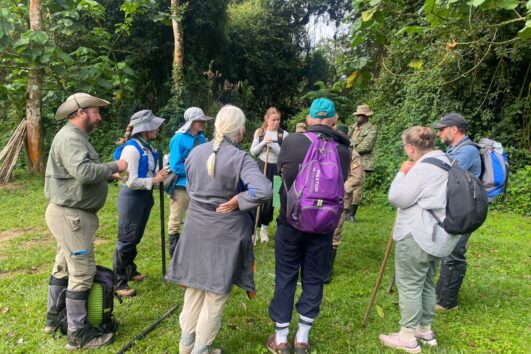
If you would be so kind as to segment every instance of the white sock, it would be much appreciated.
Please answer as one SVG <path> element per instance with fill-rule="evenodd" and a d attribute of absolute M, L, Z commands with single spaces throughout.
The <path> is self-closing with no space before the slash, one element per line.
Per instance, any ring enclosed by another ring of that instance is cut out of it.
<path fill-rule="evenodd" d="M 312 326 L 314 319 L 313 319 L 300 315 L 298 329 L 296 336 L 296 341 L 300 343 L 309 343 L 309 332 Z"/>
<path fill-rule="evenodd" d="M 268 227 L 267 225 L 263 225 L 262 223 L 261 227 L 261 231 L 267 233 L 267 229 Z"/>
<path fill-rule="evenodd" d="M 415 330 L 413 329 L 407 328 L 402 326 L 399 332 L 399 336 L 405 340 L 408 341 L 416 340 L 415 334 Z"/>
<path fill-rule="evenodd" d="M 429 325 L 419 325 L 417 326 L 417 330 L 421 333 L 427 333 L 431 332 L 431 324 L 427 324 Z"/>
<path fill-rule="evenodd" d="M 281 323 L 275 322 L 275 342 L 278 344 L 283 343 L 287 343 L 288 341 L 289 327 L 289 322 L 287 323 Z"/>

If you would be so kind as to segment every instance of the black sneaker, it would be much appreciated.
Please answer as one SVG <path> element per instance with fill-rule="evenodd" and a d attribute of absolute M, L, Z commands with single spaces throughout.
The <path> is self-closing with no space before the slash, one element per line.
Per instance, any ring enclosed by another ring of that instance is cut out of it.
<path fill-rule="evenodd" d="M 75 332 L 68 332 L 68 340 L 65 348 L 69 350 L 75 350 L 83 348 L 99 348 L 109 344 L 113 342 L 114 338 L 112 332 L 106 333 L 95 328 L 89 325 Z"/>

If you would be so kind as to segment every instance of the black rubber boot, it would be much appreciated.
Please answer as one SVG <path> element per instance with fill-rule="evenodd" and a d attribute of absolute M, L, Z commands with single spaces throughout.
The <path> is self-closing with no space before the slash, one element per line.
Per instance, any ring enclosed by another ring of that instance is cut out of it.
<path fill-rule="evenodd" d="M 328 274 L 324 281 L 325 284 L 327 284 L 331 283 L 332 280 L 333 268 L 336 256 L 337 250 L 337 248 L 333 248 L 331 258 L 330 265 L 330 269 Z"/>
<path fill-rule="evenodd" d="M 170 258 L 172 257 L 178 242 L 180 237 L 180 234 L 178 233 L 174 234 L 170 234 L 169 237 L 169 252 Z"/>
<path fill-rule="evenodd" d="M 59 330 L 61 334 L 67 335 L 66 306 L 66 294 L 68 283 L 68 278 L 56 278 L 52 276 L 50 278 L 48 292 L 47 319 L 44 331 L 48 334 L 53 334 Z"/>
<path fill-rule="evenodd" d="M 90 290 L 84 291 L 66 291 L 66 303 L 68 327 L 68 336 L 66 349 L 73 350 L 84 348 L 99 348 L 111 343 L 113 340 L 113 333 L 105 333 L 93 327 L 89 324 L 87 319 L 88 315 L 88 299 Z"/>
<path fill-rule="evenodd" d="M 353 223 L 357 223 L 357 221 L 355 217 L 358 209 L 358 205 L 351 205 L 347 213 L 346 220 Z"/>

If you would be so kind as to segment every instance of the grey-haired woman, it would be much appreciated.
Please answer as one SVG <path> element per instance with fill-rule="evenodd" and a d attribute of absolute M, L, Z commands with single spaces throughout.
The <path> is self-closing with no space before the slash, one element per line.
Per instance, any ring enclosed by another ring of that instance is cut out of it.
<path fill-rule="evenodd" d="M 166 278 L 171 281 L 186 287 L 183 308 L 180 315 L 181 339 L 179 345 L 179 353 L 207 353 L 212 351 L 210 347 L 221 325 L 221 317 L 233 284 L 238 286 L 250 294 L 254 294 L 253 264 L 254 260 L 252 238 L 254 220 L 249 212 L 272 197 L 271 183 L 261 172 L 252 157 L 235 146 L 242 139 L 245 123 L 245 116 L 239 108 L 232 106 L 225 106 L 218 112 L 215 122 L 215 135 L 213 141 L 196 147 L 190 154 L 186 162 L 187 185 L 190 202 L 186 221 Z"/>

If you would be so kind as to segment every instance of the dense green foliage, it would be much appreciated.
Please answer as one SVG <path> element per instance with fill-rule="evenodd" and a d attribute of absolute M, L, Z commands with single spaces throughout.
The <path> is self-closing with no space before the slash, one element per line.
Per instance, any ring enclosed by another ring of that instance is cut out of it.
<path fill-rule="evenodd" d="M 529 238 L 531 227 L 530 218 L 502 212 L 491 212 L 485 224 L 471 238 L 467 255 L 469 266 L 459 300 L 460 310 L 436 315 L 434 326 L 439 344 L 437 349 L 422 349 L 423 353 L 527 353 L 529 343 L 528 337 L 529 289 Z M 0 188 L 0 220 L 0 333 L 0 353 L 64 353 L 65 337 L 53 338 L 42 331 L 45 323 L 47 285 L 54 257 L 55 241 L 48 231 L 43 217 L 46 205 L 41 178 L 17 177 L 22 184 L 11 190 Z M 394 211 L 378 206 L 361 208 L 358 216 L 360 224 L 346 224 L 344 238 L 338 252 L 333 283 L 325 287 L 321 312 L 310 334 L 314 353 L 396 353 L 381 346 L 378 334 L 397 330 L 399 317 L 398 294 L 386 295 L 385 290 L 393 274 L 393 258 L 389 263 L 367 328 L 362 328 L 361 323 L 385 249 Z M 161 277 L 160 253 L 159 210 L 157 205 L 153 210 L 142 241 L 138 248 L 137 263 L 140 271 L 147 275 L 146 280 L 137 285 L 138 296 L 115 305 L 115 314 L 122 324 L 113 345 L 97 350 L 98 353 L 114 353 L 175 305 L 183 302 L 183 291 L 173 283 L 163 284 Z M 275 329 L 268 315 L 268 306 L 274 291 L 274 247 L 272 241 L 267 244 L 258 244 L 255 250 L 257 261 L 256 285 L 258 294 L 255 300 L 248 300 L 244 291 L 235 287 L 224 312 L 221 329 L 213 345 L 229 353 L 266 353 L 265 341 Z M 99 265 L 110 266 L 116 241 L 117 216 L 116 207 L 118 188 L 111 186 L 106 205 L 99 214 L 100 224 L 96 239 L 96 258 Z M 178 351 L 180 309 L 131 349 L 129 353 L 174 353 Z M 296 313 L 290 329 L 290 341 L 296 332 Z M 269 231 L 272 239 L 275 231 L 273 224 Z"/>

